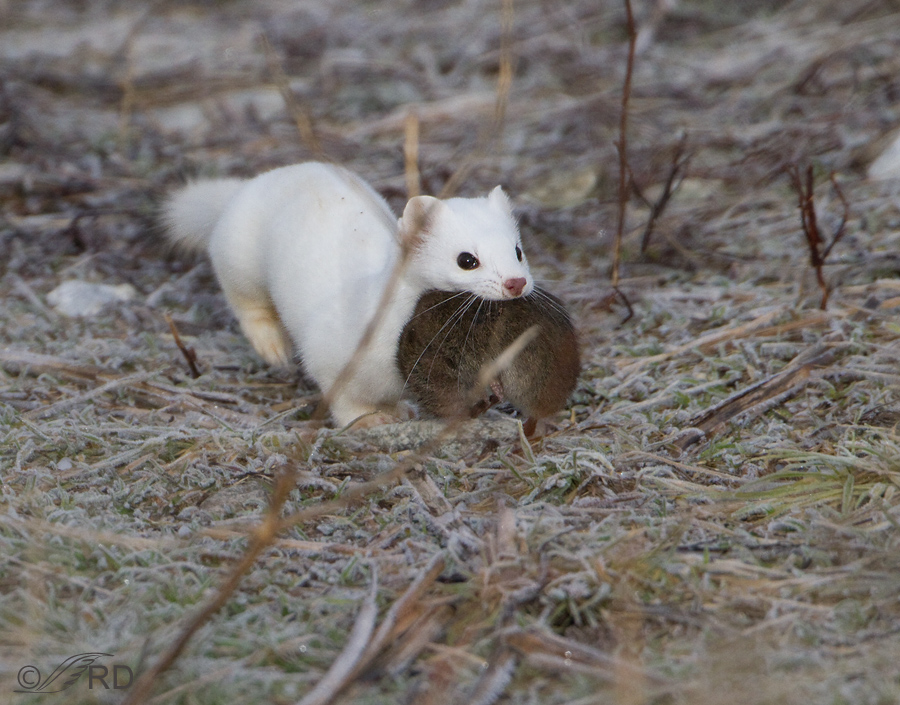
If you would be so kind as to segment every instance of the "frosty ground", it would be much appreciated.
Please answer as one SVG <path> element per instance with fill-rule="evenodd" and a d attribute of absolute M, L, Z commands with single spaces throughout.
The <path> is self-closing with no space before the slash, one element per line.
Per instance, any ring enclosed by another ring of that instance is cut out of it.
<path fill-rule="evenodd" d="M 154 703 L 299 702 L 337 661 L 359 660 L 358 673 L 330 693 L 340 703 L 892 703 L 900 700 L 900 438 L 900 180 L 879 177 L 900 120 L 900 13 L 891 2 L 635 3 L 638 34 L 628 131 L 629 188 L 619 284 L 635 315 L 610 290 L 610 269 L 618 206 L 618 136 L 628 41 L 623 2 L 326 2 L 68 3 L 27 0 L 0 5 L 0 702 L 120 702 L 125 692 L 91 690 L 83 678 L 63 694 L 17 694 L 19 669 L 33 664 L 45 677 L 70 655 L 93 651 L 144 673 L 218 593 L 266 514 L 277 478 L 291 472 L 297 486 L 282 497 L 281 516 L 295 518 L 262 548 L 222 607 L 202 623 L 150 693 Z M 479 195 L 501 182 L 512 197 L 538 282 L 566 301 L 579 327 L 584 367 L 576 393 L 544 437 L 528 445 L 507 409 L 453 427 L 423 419 L 363 432 L 325 428 L 313 415 L 320 393 L 297 372 L 267 369 L 240 334 L 205 260 L 179 257 L 163 248 L 155 210 L 160 196 L 193 176 L 251 174 L 304 159 L 329 158 L 359 172 L 400 210 L 409 190 L 404 145 L 415 145 L 423 191 Z M 830 295 L 825 310 L 803 231 L 793 173 L 812 166 L 817 224 L 826 241 L 846 223 L 822 270 Z M 131 297 L 82 318 L 62 314 L 50 292 L 70 280 L 122 287 Z M 194 378 L 172 332 L 196 353 L 199 376 Z M 677 165 L 674 193 L 659 213 L 666 183 Z"/>

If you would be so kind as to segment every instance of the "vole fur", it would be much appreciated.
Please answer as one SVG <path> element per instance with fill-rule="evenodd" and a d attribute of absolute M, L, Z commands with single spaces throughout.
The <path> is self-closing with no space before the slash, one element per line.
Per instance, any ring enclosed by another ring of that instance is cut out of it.
<path fill-rule="evenodd" d="M 561 410 L 576 385 L 580 364 L 577 336 L 569 316 L 560 300 L 536 287 L 531 295 L 507 301 L 485 301 L 471 295 L 439 291 L 426 292 L 418 302 L 412 317 L 401 333 L 397 362 L 407 385 L 422 407 L 437 416 L 454 417 L 478 414 L 496 401 L 508 401 L 526 417 L 525 432 L 532 436 L 538 420 Z M 500 373 L 488 388 L 477 389 L 480 373 L 485 366 L 497 359 L 523 334 L 535 325 L 538 332 Z"/>

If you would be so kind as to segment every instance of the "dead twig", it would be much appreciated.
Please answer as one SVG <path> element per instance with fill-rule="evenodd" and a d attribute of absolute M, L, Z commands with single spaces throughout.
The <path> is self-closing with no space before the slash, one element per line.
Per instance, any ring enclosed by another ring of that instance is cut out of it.
<path fill-rule="evenodd" d="M 174 342 L 181 352 L 187 363 L 190 371 L 191 376 L 195 379 L 199 378 L 202 374 L 199 370 L 197 356 L 194 348 L 185 345 L 181 339 L 176 326 L 170 315 L 166 312 L 165 319 L 173 336 Z"/>
<path fill-rule="evenodd" d="M 835 357 L 835 350 L 830 348 L 816 348 L 801 354 L 784 370 L 760 382 L 741 390 L 702 414 L 691 424 L 693 428 L 699 429 L 705 437 L 722 430 L 731 419 L 754 408 L 767 409 L 769 404 L 776 401 L 781 402 L 800 391 L 811 378 L 813 369 L 833 364 Z M 685 436 L 676 445 L 683 451 L 702 437 L 699 433 Z"/>
<path fill-rule="evenodd" d="M 617 143 L 619 158 L 618 209 L 616 231 L 610 276 L 612 289 L 628 309 L 628 314 L 622 323 L 627 322 L 633 315 L 633 310 L 626 296 L 619 288 L 621 254 L 624 231 L 625 214 L 628 198 L 628 179 L 629 170 L 627 158 L 627 134 L 628 114 L 637 34 L 630 0 L 625 0 L 626 20 L 628 36 L 628 51 L 625 76 L 622 94 L 619 130 L 619 139 Z"/>
<path fill-rule="evenodd" d="M 802 226 L 810 254 L 810 265 L 814 269 L 818 285 L 822 292 L 820 308 L 826 310 L 830 294 L 830 290 L 824 278 L 823 267 L 827 257 L 845 233 L 845 226 L 849 211 L 849 206 L 832 172 L 830 178 L 831 182 L 844 208 L 843 218 L 839 226 L 835 231 L 829 244 L 825 245 L 819 229 L 814 200 L 814 186 L 813 165 L 808 165 L 805 174 L 805 180 L 801 177 L 800 168 L 793 164 L 785 169 L 797 194 Z"/>
<path fill-rule="evenodd" d="M 841 221 L 835 232 L 832 240 L 822 253 L 822 259 L 826 260 L 833 248 L 843 236 L 847 220 L 849 216 L 849 204 L 844 195 L 837 181 L 835 173 L 831 172 L 829 176 L 833 189 L 841 202 L 843 209 Z"/>

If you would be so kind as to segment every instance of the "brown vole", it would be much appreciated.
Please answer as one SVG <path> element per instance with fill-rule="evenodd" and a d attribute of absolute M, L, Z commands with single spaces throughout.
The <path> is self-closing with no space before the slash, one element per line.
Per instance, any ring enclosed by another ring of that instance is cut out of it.
<path fill-rule="evenodd" d="M 396 360 L 408 387 L 427 411 L 442 417 L 475 416 L 499 401 L 508 401 L 526 417 L 525 430 L 527 435 L 533 435 L 538 420 L 562 409 L 575 386 L 580 369 L 577 339 L 571 320 L 560 300 L 538 287 L 529 296 L 507 301 L 489 301 L 464 293 L 429 291 L 420 298 L 411 319 L 402 331 Z M 495 360 L 524 333 L 534 326 L 538 327 L 536 335 L 497 377 L 481 399 L 471 397 L 483 367 Z"/>

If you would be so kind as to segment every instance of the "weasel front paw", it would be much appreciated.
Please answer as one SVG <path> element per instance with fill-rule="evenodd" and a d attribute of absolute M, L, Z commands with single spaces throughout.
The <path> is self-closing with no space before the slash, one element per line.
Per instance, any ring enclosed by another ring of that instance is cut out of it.
<path fill-rule="evenodd" d="M 402 420 L 401 419 L 386 412 L 381 411 L 377 411 L 361 417 L 352 424 L 351 428 L 356 429 L 365 429 L 372 428 L 377 426 L 398 423 Z"/>
<path fill-rule="evenodd" d="M 402 419 L 381 410 L 374 404 L 361 402 L 344 395 L 340 395 L 330 401 L 330 411 L 335 423 L 339 427 L 351 426 L 353 429 L 370 428 L 375 426 L 401 422 Z"/>

